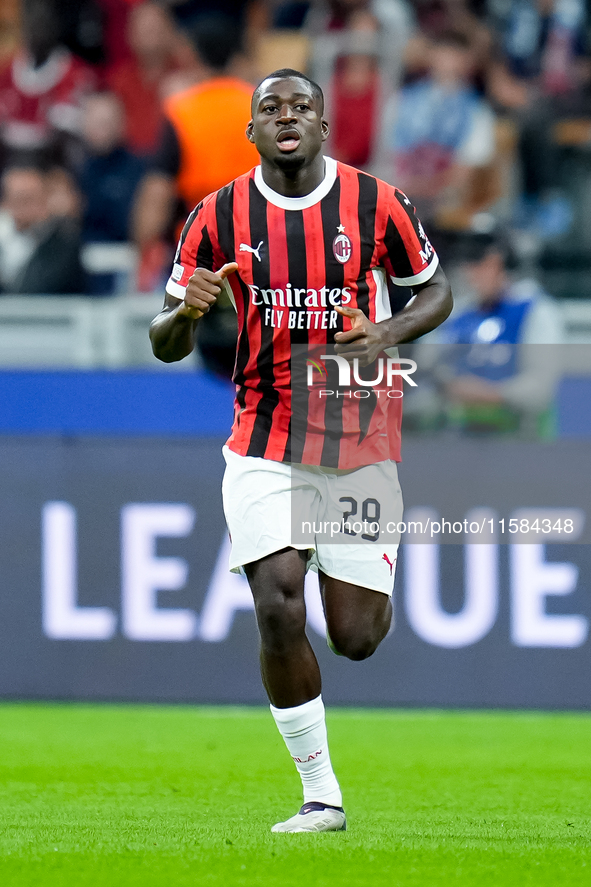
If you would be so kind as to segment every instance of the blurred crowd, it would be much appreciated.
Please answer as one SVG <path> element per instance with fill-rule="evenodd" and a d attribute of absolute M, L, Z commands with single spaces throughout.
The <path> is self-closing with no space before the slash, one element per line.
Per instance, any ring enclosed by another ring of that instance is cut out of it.
<path fill-rule="evenodd" d="M 244 138 L 253 86 L 269 71 L 288 66 L 305 71 L 324 88 L 331 133 L 328 153 L 397 185 L 411 197 L 452 281 L 457 304 L 451 318 L 423 348 L 424 383 L 408 401 L 405 420 L 410 427 L 510 428 L 540 420 L 552 399 L 560 369 L 531 344 L 558 345 L 565 337 L 556 296 L 591 299 L 591 66 L 588 5 L 582 0 L 216 0 L 1 0 L 0 21 L 0 294 L 77 294 L 95 298 L 123 293 L 162 293 L 186 214 L 205 196 L 258 163 L 256 149 Z M 198 350 L 207 368 L 229 377 L 234 361 L 236 329 L 235 312 L 221 301 L 198 328 Z"/>
<path fill-rule="evenodd" d="M 148 293 L 162 289 L 182 219 L 203 196 L 254 165 L 258 156 L 242 136 L 249 115 L 248 100 L 252 85 L 270 69 L 287 65 L 304 69 L 324 87 L 331 130 L 330 154 L 400 186 L 411 197 L 445 260 L 454 264 L 466 238 L 500 227 L 512 233 L 525 264 L 540 263 L 558 253 L 566 266 L 573 255 L 583 267 L 591 251 L 579 229 L 580 179 L 591 137 L 591 60 L 588 43 L 589 10 L 583 0 L 219 0 L 82 0 L 3 0 L 0 16 L 0 292 L 113 294 L 125 288 Z"/>

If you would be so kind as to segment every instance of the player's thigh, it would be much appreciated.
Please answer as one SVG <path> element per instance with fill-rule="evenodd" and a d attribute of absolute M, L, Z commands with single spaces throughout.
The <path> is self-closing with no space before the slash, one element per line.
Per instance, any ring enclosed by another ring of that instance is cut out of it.
<path fill-rule="evenodd" d="M 336 628 L 349 626 L 353 632 L 357 626 L 360 632 L 367 632 L 374 625 L 383 626 L 384 619 L 389 618 L 399 542 L 399 518 L 402 512 L 402 498 L 395 462 L 385 462 L 363 467 L 352 472 L 326 474 L 326 495 L 329 506 L 336 515 L 338 507 L 347 506 L 347 519 L 342 532 L 335 535 L 332 540 L 317 541 L 314 563 L 318 568 L 328 624 Z M 352 511 L 358 520 L 352 520 L 348 513 Z"/>
<path fill-rule="evenodd" d="M 244 565 L 244 569 L 256 604 L 278 597 L 290 600 L 304 600 L 304 585 L 308 556 L 308 552 L 299 550 L 289 547 L 283 549 Z"/>
<path fill-rule="evenodd" d="M 272 645 L 289 643 L 304 636 L 306 619 L 306 609 L 304 597 L 304 585 L 308 553 L 288 547 L 245 565 L 244 569 L 253 595 L 257 622 L 264 648 Z"/>
<path fill-rule="evenodd" d="M 324 492 L 329 519 L 342 522 L 340 541 L 345 544 L 367 544 L 377 548 L 400 541 L 400 528 L 403 511 L 403 501 L 396 461 L 387 460 L 348 471 L 336 471 L 324 470 L 325 487 Z M 331 541 L 338 541 L 339 537 L 335 535 Z"/>
<path fill-rule="evenodd" d="M 223 504 L 232 544 L 230 559 L 230 569 L 236 572 L 250 563 L 261 560 L 274 553 L 288 548 L 307 549 L 307 543 L 292 540 L 292 511 L 293 477 L 289 466 L 275 461 L 235 454 L 226 447 L 223 451 L 227 463 L 222 486 Z M 309 491 L 314 496 L 314 489 Z"/>

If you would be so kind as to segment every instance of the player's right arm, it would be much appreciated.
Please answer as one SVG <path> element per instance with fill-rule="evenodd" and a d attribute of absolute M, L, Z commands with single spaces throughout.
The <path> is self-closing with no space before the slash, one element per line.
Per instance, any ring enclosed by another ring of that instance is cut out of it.
<path fill-rule="evenodd" d="M 181 301 L 167 292 L 163 309 L 152 322 L 149 333 L 154 355 L 164 362 L 174 362 L 182 359 L 192 352 L 195 344 L 195 329 L 200 318 L 207 313 L 215 302 L 224 284 L 224 279 L 238 268 L 237 263 L 227 263 L 217 272 L 202 268 L 196 268 L 187 283 L 184 297 Z"/>
<path fill-rule="evenodd" d="M 188 217 L 180 237 L 171 274 L 166 286 L 165 302 L 163 309 L 151 323 L 150 336 L 154 355 L 164 362 L 174 362 L 182 359 L 191 353 L 194 347 L 196 326 L 200 319 L 214 305 L 228 275 L 237 269 L 237 263 L 226 263 L 226 258 L 218 246 L 215 194 L 212 194 L 199 204 Z"/>

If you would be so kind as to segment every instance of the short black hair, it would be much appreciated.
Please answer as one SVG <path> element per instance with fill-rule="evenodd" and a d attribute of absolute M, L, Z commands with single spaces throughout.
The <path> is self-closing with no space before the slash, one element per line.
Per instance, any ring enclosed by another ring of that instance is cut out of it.
<path fill-rule="evenodd" d="M 324 95 L 320 86 L 304 73 L 290 68 L 283 68 L 274 71 L 264 77 L 258 84 L 253 93 L 251 101 L 251 108 L 254 108 L 255 102 L 258 98 L 262 84 L 271 79 L 281 79 L 294 78 L 301 79 L 308 83 L 315 98 L 320 101 L 321 113 L 324 111 Z"/>
<path fill-rule="evenodd" d="M 191 40 L 200 59 L 209 67 L 216 71 L 223 71 L 231 60 L 242 48 L 242 35 L 241 30 L 235 20 L 224 14 L 223 13 L 207 14 L 199 17 L 189 32 Z"/>

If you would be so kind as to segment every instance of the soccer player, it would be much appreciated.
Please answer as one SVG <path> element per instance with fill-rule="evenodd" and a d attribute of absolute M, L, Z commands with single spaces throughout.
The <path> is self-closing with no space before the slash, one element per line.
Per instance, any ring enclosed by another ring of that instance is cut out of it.
<path fill-rule="evenodd" d="M 236 304 L 239 331 L 234 379 L 237 386 L 234 426 L 224 451 L 227 465 L 223 486 L 224 508 L 232 540 L 231 570 L 244 569 L 252 591 L 261 641 L 261 672 L 273 715 L 302 779 L 304 803 L 297 814 L 273 827 L 274 832 L 334 831 L 346 828 L 342 797 L 329 757 L 319 666 L 305 632 L 304 579 L 308 565 L 318 569 L 330 647 L 353 661 L 370 657 L 389 630 L 392 614 L 391 599 L 397 543 L 388 543 L 378 551 L 369 544 L 337 545 L 292 541 L 290 508 L 295 466 L 298 489 L 306 486 L 321 499 L 338 501 L 342 479 L 363 491 L 367 471 L 376 474 L 392 500 L 400 496 L 395 467 L 399 457 L 400 400 L 337 398 L 325 409 L 332 422 L 330 433 L 316 421 L 298 425 L 292 405 L 297 389 L 292 383 L 292 355 L 301 347 L 335 348 L 335 357 L 367 367 L 388 347 L 412 340 L 438 326 L 448 315 L 452 306 L 449 284 L 408 198 L 392 186 L 323 155 L 322 146 L 329 134 L 320 87 L 298 71 L 283 69 L 270 74 L 255 90 L 246 135 L 260 153 L 261 165 L 204 199 L 190 215 L 181 236 L 163 307 L 151 326 L 154 355 L 166 362 L 180 360 L 193 350 L 196 325 L 226 287 Z M 392 317 L 388 285 L 411 286 L 415 299 Z M 386 424 L 385 407 L 396 407 L 394 425 Z"/>

